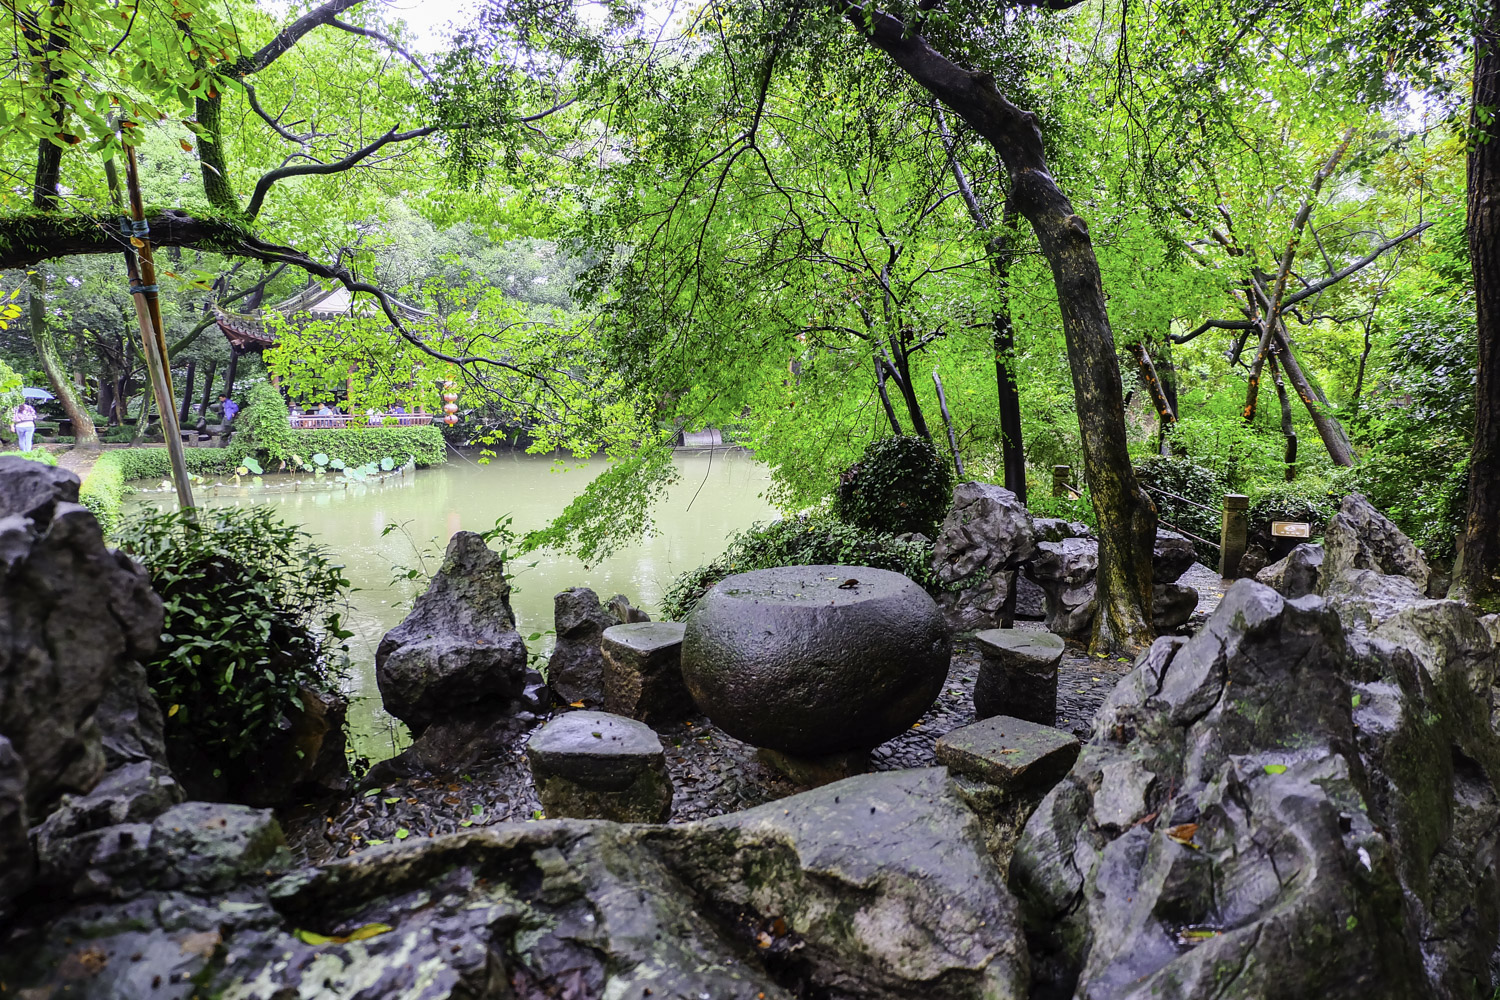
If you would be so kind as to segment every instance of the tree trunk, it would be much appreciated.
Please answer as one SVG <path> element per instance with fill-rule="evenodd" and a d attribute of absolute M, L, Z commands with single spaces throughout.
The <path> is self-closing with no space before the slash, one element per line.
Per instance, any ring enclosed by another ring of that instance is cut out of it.
<path fill-rule="evenodd" d="M 1292 350 L 1284 328 L 1278 324 L 1275 333 L 1274 344 L 1277 350 L 1277 357 L 1287 377 L 1303 402 L 1334 464 L 1350 468 L 1354 463 L 1350 441 L 1340 422 L 1328 410 L 1326 402 L 1301 369 Z"/>
<path fill-rule="evenodd" d="M 1451 593 L 1492 609 L 1500 608 L 1500 112 L 1500 0 L 1487 0 L 1474 43 L 1475 56 L 1468 160 L 1467 233 L 1475 285 L 1478 355 L 1474 438 L 1470 457 L 1467 508 Z"/>
<path fill-rule="evenodd" d="M 888 421 L 895 436 L 901 436 L 903 432 L 896 415 L 887 391 L 885 366 L 882 358 L 878 354 L 875 359 L 875 366 L 878 392 Z"/>
<path fill-rule="evenodd" d="M 185 378 L 185 383 L 179 415 L 179 424 L 185 424 L 188 418 L 193 396 L 195 383 L 196 361 L 190 358 L 187 363 L 187 368 Z"/>
<path fill-rule="evenodd" d="M 220 81 L 214 80 L 210 82 L 210 95 L 196 98 L 196 120 L 203 130 L 198 136 L 198 154 L 205 195 L 211 206 L 233 219 L 242 217 L 242 209 L 231 183 L 229 171 L 222 144 L 222 95 L 217 89 Z"/>
<path fill-rule="evenodd" d="M 39 265 L 29 277 L 29 319 L 31 336 L 41 365 L 59 402 L 72 423 L 75 447 L 98 448 L 99 441 L 95 424 L 88 412 L 80 403 L 65 370 L 53 336 L 49 328 L 45 300 L 45 274 Z"/>
<path fill-rule="evenodd" d="M 203 417 L 206 413 L 211 403 L 215 376 L 217 368 L 217 362 L 211 359 L 208 363 L 208 368 L 205 379 L 202 399 L 198 409 L 198 416 Z"/>
<path fill-rule="evenodd" d="M 998 92 L 990 75 L 966 70 L 944 57 L 898 18 L 852 4 L 843 8 L 851 24 L 872 44 L 888 54 L 903 71 L 967 121 L 1002 156 L 1013 186 L 1012 203 L 1031 223 L 1052 270 L 1062 316 L 1083 446 L 1084 469 L 1099 527 L 1098 606 L 1091 646 L 1096 652 L 1141 648 L 1151 640 L 1152 558 L 1156 525 L 1155 508 L 1137 484 L 1129 457 L 1120 374 L 1098 266 L 1085 223 L 1056 184 L 1048 168 L 1035 115 L 1017 108 Z"/>
<path fill-rule="evenodd" d="M 1284 460 L 1286 481 L 1293 481 L 1295 477 L 1298 445 L 1298 438 L 1294 427 L 1292 409 L 1287 391 L 1275 358 L 1271 357 L 1269 361 L 1271 373 L 1278 397 L 1281 417 L 1281 427 L 1285 440 Z"/>
<path fill-rule="evenodd" d="M 238 363 L 241 352 L 237 349 L 231 349 L 231 358 L 227 370 L 223 395 L 232 399 Z"/>

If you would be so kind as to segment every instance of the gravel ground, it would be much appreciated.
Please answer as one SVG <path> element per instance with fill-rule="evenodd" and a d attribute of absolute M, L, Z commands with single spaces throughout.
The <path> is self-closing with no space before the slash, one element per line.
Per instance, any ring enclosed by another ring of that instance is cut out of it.
<path fill-rule="evenodd" d="M 523 752 L 529 730 L 519 730 L 508 745 L 500 746 L 457 780 L 410 779 L 335 800 L 285 810 L 281 818 L 294 852 L 306 862 L 321 862 L 388 841 L 451 833 L 460 829 L 538 818 L 542 815 Z M 755 749 L 718 730 L 704 717 L 695 717 L 660 731 L 675 792 L 671 822 L 683 822 L 743 809 L 797 793 L 804 789 L 758 761 Z M 912 729 L 872 751 L 873 771 L 932 766 L 934 742 L 943 734 L 975 721 L 971 696 L 981 656 L 971 635 L 957 638 L 948 679 L 936 702 Z M 1090 658 L 1084 645 L 1069 639 L 1058 674 L 1057 727 L 1086 739 L 1097 709 L 1130 666 L 1129 659 Z M 1200 590 L 1199 606 L 1183 633 L 1196 630 L 1221 599 L 1224 586 L 1215 571 L 1196 563 L 1179 581 Z M 1042 623 L 1017 621 L 1017 627 L 1042 630 Z"/>

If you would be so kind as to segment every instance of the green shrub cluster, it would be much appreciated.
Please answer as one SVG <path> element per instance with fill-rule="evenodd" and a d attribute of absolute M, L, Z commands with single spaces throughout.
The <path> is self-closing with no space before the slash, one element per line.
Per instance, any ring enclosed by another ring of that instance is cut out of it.
<path fill-rule="evenodd" d="M 933 537 L 951 502 L 953 479 L 948 463 L 939 456 L 931 441 L 921 437 L 904 435 L 878 439 L 867 446 L 860 460 L 842 473 L 835 492 L 833 514 L 847 525 L 868 531 L 896 534 L 914 532 Z"/>
<path fill-rule="evenodd" d="M 1309 478 L 1286 483 L 1267 483 L 1252 489 L 1247 517 L 1249 532 L 1252 537 L 1262 541 L 1271 538 L 1271 526 L 1274 521 L 1308 522 L 1313 536 L 1321 534 L 1328 520 L 1336 513 L 1341 494 L 1336 495 L 1331 485 L 1325 480 Z"/>
<path fill-rule="evenodd" d="M 342 628 L 341 611 L 349 586 L 340 569 L 307 534 L 282 522 L 269 508 L 256 506 L 163 512 L 142 510 L 123 523 L 114 540 L 143 564 L 165 607 L 162 646 L 146 667 L 151 689 L 165 710 L 168 739 L 222 767 L 253 752 L 300 708 L 299 692 L 304 686 L 329 691 L 347 664 L 347 631 Z"/>
<path fill-rule="evenodd" d="M 121 504 L 130 491 L 129 481 L 146 479 L 157 480 L 169 479 L 172 473 L 169 452 L 162 446 L 113 449 L 102 452 L 80 488 L 80 502 L 93 512 L 107 535 L 112 533 L 118 525 Z M 246 455 L 242 445 L 221 449 L 185 449 L 185 463 L 190 474 L 201 476 L 231 476 Z"/>
<path fill-rule="evenodd" d="M 683 621 L 706 592 L 718 582 L 731 575 L 752 570 L 791 565 L 843 564 L 868 566 L 902 573 L 932 591 L 938 586 L 932 571 L 932 543 L 900 538 L 894 533 L 863 530 L 823 518 L 804 515 L 765 524 L 756 524 L 734 538 L 724 553 L 712 562 L 679 576 L 663 596 L 659 609 L 666 620 Z"/>
<path fill-rule="evenodd" d="M 263 457 L 269 471 L 282 461 L 291 463 L 294 455 L 308 461 L 313 454 L 323 453 L 352 467 L 381 462 L 382 458 L 392 458 L 399 467 L 411 458 L 419 468 L 441 464 L 446 460 L 446 445 L 438 426 L 386 427 L 353 426 L 329 430 L 289 430 L 288 452 L 281 454 L 266 453 Z"/>
<path fill-rule="evenodd" d="M 57 458 L 49 452 L 43 449 L 38 448 L 28 452 L 14 451 L 0 452 L 0 456 L 9 456 L 18 457 L 50 466 L 57 466 Z"/>
<path fill-rule="evenodd" d="M 1221 533 L 1223 500 L 1227 485 L 1222 475 L 1217 471 L 1184 459 L 1151 456 L 1135 465 L 1136 476 L 1156 506 L 1160 525 L 1167 530 L 1180 530 L 1210 542 L 1218 542 Z M 1218 549 L 1201 541 L 1193 541 L 1200 562 L 1217 565 Z"/>

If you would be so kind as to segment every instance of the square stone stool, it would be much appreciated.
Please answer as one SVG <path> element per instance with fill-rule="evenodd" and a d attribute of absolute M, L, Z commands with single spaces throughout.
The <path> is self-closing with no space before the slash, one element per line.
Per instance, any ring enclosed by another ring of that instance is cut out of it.
<path fill-rule="evenodd" d="M 603 712 L 575 711 L 556 717 L 534 733 L 527 743 L 526 752 L 540 800 L 548 816 L 653 823 L 663 823 L 670 817 L 673 789 L 666 767 L 664 749 L 657 735 L 643 723 Z"/>
<path fill-rule="evenodd" d="M 1057 673 L 1064 649 L 1063 639 L 1050 632 L 1020 629 L 990 629 L 974 634 L 984 655 L 973 694 L 977 717 L 982 719 L 1002 714 L 1046 726 L 1054 726 L 1056 719 Z"/>
<path fill-rule="evenodd" d="M 677 622 L 643 622 L 617 625 L 604 630 L 601 643 L 604 660 L 604 703 L 607 711 L 654 725 L 673 722 L 696 712 L 696 706 L 684 683 L 681 668 L 681 654 L 685 625 Z"/>

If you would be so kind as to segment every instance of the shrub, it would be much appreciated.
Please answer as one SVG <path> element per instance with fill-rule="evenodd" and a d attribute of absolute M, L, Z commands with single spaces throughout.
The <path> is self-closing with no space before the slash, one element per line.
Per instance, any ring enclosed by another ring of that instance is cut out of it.
<path fill-rule="evenodd" d="M 833 564 L 863 565 L 902 573 L 930 590 L 938 586 L 932 571 L 932 545 L 918 540 L 902 539 L 891 533 L 866 531 L 844 524 L 804 515 L 766 524 L 756 524 L 734 538 L 724 553 L 709 564 L 680 575 L 666 591 L 659 608 L 665 620 L 683 621 L 710 587 L 732 574 L 779 566 Z"/>
<path fill-rule="evenodd" d="M 866 448 L 860 460 L 842 473 L 835 494 L 833 512 L 840 521 L 859 529 L 896 534 L 912 532 L 933 536 L 937 525 L 944 517 L 950 504 L 953 484 L 948 464 L 938 454 L 930 440 L 915 436 L 896 436 L 876 440 Z"/>
<path fill-rule="evenodd" d="M 34 449 L 28 452 L 14 451 L 0 452 L 0 456 L 14 456 L 51 466 L 57 466 L 57 458 L 48 451 L 41 449 Z"/>
<path fill-rule="evenodd" d="M 1218 472 L 1186 460 L 1152 456 L 1135 465 L 1136 476 L 1156 505 L 1161 527 L 1167 530 L 1180 530 L 1210 542 L 1217 542 L 1221 534 L 1223 497 L 1226 491 L 1226 483 Z M 1218 549 L 1195 539 L 1194 546 L 1200 561 L 1210 564 L 1218 564 Z"/>
<path fill-rule="evenodd" d="M 1324 480 L 1306 479 L 1287 483 L 1270 483 L 1252 489 L 1247 517 L 1249 530 L 1252 536 L 1269 539 L 1272 521 L 1307 522 L 1313 535 L 1321 534 L 1327 522 L 1337 511 L 1339 497 L 1334 496 L 1330 485 Z"/>
<path fill-rule="evenodd" d="M 342 572 L 305 533 L 282 522 L 266 507 L 137 513 L 121 526 L 115 542 L 142 562 L 166 609 L 161 649 L 147 667 L 151 689 L 165 710 L 168 738 L 222 767 L 249 754 L 286 724 L 289 714 L 300 710 L 299 691 L 305 686 L 329 691 L 347 663 L 346 631 L 342 628 L 341 610 L 349 584 Z"/>

